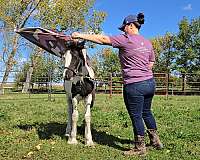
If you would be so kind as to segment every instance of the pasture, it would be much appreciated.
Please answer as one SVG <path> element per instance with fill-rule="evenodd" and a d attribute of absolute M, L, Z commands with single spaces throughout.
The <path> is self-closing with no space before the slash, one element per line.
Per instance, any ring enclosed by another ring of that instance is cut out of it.
<path fill-rule="evenodd" d="M 163 150 L 152 150 L 144 157 L 127 157 L 123 156 L 123 151 L 130 147 L 132 137 L 132 130 L 131 123 L 125 108 L 122 95 L 114 96 L 110 100 L 108 95 L 102 94 L 97 95 L 94 107 L 92 109 L 92 131 L 93 139 L 95 143 L 95 147 L 85 147 L 84 142 L 84 127 L 83 122 L 84 116 L 82 103 L 79 108 L 78 137 L 79 144 L 74 146 L 67 144 L 67 140 L 64 136 L 66 124 L 66 102 L 65 95 L 60 94 L 54 95 L 55 101 L 49 101 L 46 94 L 34 94 L 30 96 L 21 94 L 17 95 L 13 94 L 0 96 L 0 159 L 5 160 L 31 159 L 46 160 L 113 160 L 134 159 L 161 160 L 200 160 L 200 98 L 197 96 L 170 96 L 168 100 L 163 96 L 155 96 L 153 103 L 153 109 L 158 125 L 160 137 L 165 147 Z M 148 141 L 147 136 L 145 141 Z"/>

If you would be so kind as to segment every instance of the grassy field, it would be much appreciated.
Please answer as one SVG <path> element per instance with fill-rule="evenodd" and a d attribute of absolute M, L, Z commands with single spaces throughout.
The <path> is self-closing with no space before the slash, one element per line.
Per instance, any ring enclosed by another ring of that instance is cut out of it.
<path fill-rule="evenodd" d="M 48 95 L 30 95 L 30 100 L 28 95 L 8 95 L 0 96 L 0 160 L 36 159 L 39 160 L 116 160 L 131 159 L 160 160 L 200 160 L 200 97 L 190 96 L 185 97 L 179 96 L 170 97 L 167 101 L 164 96 L 155 96 L 153 103 L 153 108 L 154 114 L 157 120 L 160 136 L 165 146 L 165 149 L 159 151 L 151 149 L 145 157 L 127 157 L 123 156 L 123 151 L 129 148 L 132 138 L 132 132 L 131 123 L 128 116 L 121 96 L 114 96 L 110 100 L 108 95 L 101 95 L 97 95 L 94 108 L 92 110 L 92 131 L 95 147 L 84 147 L 84 137 L 83 114 L 84 108 L 82 104 L 80 104 L 80 112 L 78 128 L 78 138 L 79 144 L 75 146 L 67 144 L 66 138 L 64 136 L 66 121 L 66 101 L 64 95 L 53 95 L 54 101 L 48 101 Z M 145 139 L 148 143 L 148 138 Z"/>

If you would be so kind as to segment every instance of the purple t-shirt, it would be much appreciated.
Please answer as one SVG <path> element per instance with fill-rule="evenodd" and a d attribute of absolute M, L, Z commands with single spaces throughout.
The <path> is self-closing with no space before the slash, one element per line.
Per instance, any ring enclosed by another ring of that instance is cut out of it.
<path fill-rule="evenodd" d="M 128 35 L 122 34 L 120 35 L 114 36 L 110 36 L 111 43 L 114 48 L 118 48 L 119 50 L 119 57 L 121 65 L 124 84 L 127 84 L 142 81 L 149 79 L 153 77 L 153 74 L 151 69 L 149 69 L 149 63 L 155 61 L 155 57 L 153 49 L 151 42 L 143 37 L 143 36 L 135 34 L 133 35 Z"/>

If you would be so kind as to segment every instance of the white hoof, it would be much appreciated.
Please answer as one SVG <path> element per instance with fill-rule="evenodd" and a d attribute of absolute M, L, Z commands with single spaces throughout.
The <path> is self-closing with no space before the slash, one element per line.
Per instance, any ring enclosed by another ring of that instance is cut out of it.
<path fill-rule="evenodd" d="M 78 144 L 78 141 L 75 139 L 69 139 L 67 143 L 69 144 L 73 144 L 74 145 Z"/>
<path fill-rule="evenodd" d="M 94 146 L 94 142 L 92 141 L 88 141 L 84 144 L 87 146 Z"/>

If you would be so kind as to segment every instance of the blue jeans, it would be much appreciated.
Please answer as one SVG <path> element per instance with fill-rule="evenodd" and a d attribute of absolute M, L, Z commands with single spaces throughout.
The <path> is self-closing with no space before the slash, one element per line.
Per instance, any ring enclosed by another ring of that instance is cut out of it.
<path fill-rule="evenodd" d="M 144 122 L 147 128 L 148 129 L 155 129 L 157 128 L 155 119 L 151 111 L 151 105 L 155 90 L 155 81 L 153 78 L 151 79 L 139 82 L 132 83 L 130 84 L 124 85 L 124 94 L 123 92 L 124 97 L 124 101 L 130 117 L 132 122 L 134 134 L 135 136 L 138 135 L 144 136 L 145 132 L 145 131 Z"/>

